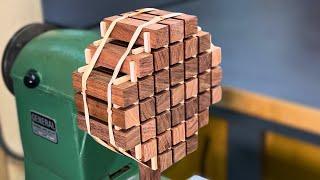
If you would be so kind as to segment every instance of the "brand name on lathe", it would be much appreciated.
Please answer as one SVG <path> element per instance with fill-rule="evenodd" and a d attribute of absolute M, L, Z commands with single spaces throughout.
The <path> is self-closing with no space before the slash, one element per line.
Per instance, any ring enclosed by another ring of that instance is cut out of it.
<path fill-rule="evenodd" d="M 41 115 L 34 112 L 31 112 L 31 117 L 32 121 L 38 124 L 54 131 L 56 130 L 56 127 L 54 121 L 46 117 Z"/>

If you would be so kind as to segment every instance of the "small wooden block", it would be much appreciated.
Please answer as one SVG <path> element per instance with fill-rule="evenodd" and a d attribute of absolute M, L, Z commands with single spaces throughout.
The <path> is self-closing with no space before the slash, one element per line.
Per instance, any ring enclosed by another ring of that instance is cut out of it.
<path fill-rule="evenodd" d="M 198 40 L 198 44 L 199 50 L 198 48 L 199 53 L 201 53 L 207 50 L 210 50 L 211 46 L 211 36 L 209 32 L 199 31 L 197 34 Z"/>
<path fill-rule="evenodd" d="M 158 71 L 167 67 L 169 67 L 169 48 L 165 47 L 158 49 L 152 51 L 154 62 L 154 70 L 157 71 Z"/>
<path fill-rule="evenodd" d="M 222 90 L 221 86 L 218 86 L 211 89 L 211 103 L 214 104 L 220 101 L 222 97 Z"/>
<path fill-rule="evenodd" d="M 156 109 L 156 114 L 159 114 L 168 109 L 170 109 L 170 91 L 166 90 L 166 91 L 161 92 L 155 95 Z"/>
<path fill-rule="evenodd" d="M 206 110 L 211 104 L 211 95 L 210 91 L 206 91 L 198 95 L 198 104 L 199 102 L 198 111 L 200 112 Z"/>
<path fill-rule="evenodd" d="M 205 126 L 209 123 L 209 109 L 207 109 L 201 112 L 199 112 L 198 117 L 199 124 L 199 128 L 201 128 Z"/>
<path fill-rule="evenodd" d="M 140 112 L 140 121 L 142 122 L 153 117 L 155 117 L 155 101 L 154 97 L 150 97 L 144 100 L 139 102 Z"/>
<path fill-rule="evenodd" d="M 184 101 L 184 95 L 185 97 L 184 92 L 185 94 L 184 84 L 179 84 L 175 86 L 170 89 L 171 93 L 170 92 L 171 98 L 170 97 L 171 101 L 171 107 L 175 106 L 180 103 Z"/>
<path fill-rule="evenodd" d="M 151 118 L 153 119 L 150 119 L 141 124 L 141 141 L 144 142 L 152 138 L 155 138 L 156 136 L 156 125 L 155 118 Z"/>
<path fill-rule="evenodd" d="M 170 83 L 169 74 L 169 70 L 166 70 L 166 69 L 155 73 L 154 75 L 155 85 L 155 92 L 158 93 L 164 90 L 169 88 L 170 84 L 168 83 Z"/>
<path fill-rule="evenodd" d="M 161 153 L 165 151 L 171 147 L 172 145 L 171 131 L 169 130 L 167 130 L 163 133 L 158 135 L 157 138 L 158 153 Z"/>
<path fill-rule="evenodd" d="M 190 58 L 184 61 L 185 71 L 185 79 L 188 79 L 197 75 L 198 73 L 198 61 L 197 57 L 194 57 Z"/>
<path fill-rule="evenodd" d="M 172 127 L 177 125 L 181 122 L 185 120 L 185 109 L 184 104 L 180 104 L 176 106 L 171 108 L 171 125 Z"/>
<path fill-rule="evenodd" d="M 221 64 L 222 55 L 221 48 L 217 46 L 213 46 L 212 51 L 212 64 L 211 62 L 212 67 L 213 67 L 217 66 Z"/>
<path fill-rule="evenodd" d="M 171 124 L 171 115 L 170 111 L 166 111 L 156 116 L 156 128 L 157 134 L 160 134 L 164 132 L 168 129 L 170 128 Z"/>
<path fill-rule="evenodd" d="M 170 53 L 170 65 L 173 65 L 184 60 L 184 43 L 182 42 L 177 42 L 173 44 L 172 43 L 169 47 Z"/>
<path fill-rule="evenodd" d="M 168 168 L 173 164 L 172 159 L 172 150 L 169 150 L 161 154 L 158 154 L 158 167 L 160 170 L 160 172 L 162 172 Z"/>
<path fill-rule="evenodd" d="M 142 156 L 141 161 L 146 162 L 148 161 L 153 157 L 157 155 L 157 144 L 156 139 L 150 139 L 150 140 L 141 144 L 141 148 Z"/>
<path fill-rule="evenodd" d="M 198 87 L 199 85 L 198 92 L 200 93 L 205 91 L 209 89 L 210 89 L 211 85 L 210 80 L 211 82 L 211 73 L 213 72 L 205 72 L 203 73 L 198 75 L 198 82 L 199 80 Z"/>
<path fill-rule="evenodd" d="M 191 137 L 186 139 L 186 148 L 187 154 L 189 154 L 197 150 L 198 146 L 198 135 L 194 134 L 196 135 L 191 136 Z"/>
<path fill-rule="evenodd" d="M 173 154 L 173 162 L 176 163 L 180 160 L 184 158 L 186 155 L 186 142 L 182 142 L 172 148 Z"/>
<path fill-rule="evenodd" d="M 150 168 L 140 164 L 141 163 L 137 163 L 139 166 L 139 175 L 140 173 L 139 178 L 142 180 L 160 180 L 161 178 L 161 173 L 159 169 L 157 170 L 153 170 Z"/>
<path fill-rule="evenodd" d="M 185 125 L 186 123 L 186 136 L 187 138 L 190 137 L 195 134 L 198 130 L 198 116 L 194 116 L 191 118 L 186 120 Z"/>
<path fill-rule="evenodd" d="M 173 86 L 182 82 L 183 84 L 184 80 L 184 67 L 183 63 L 179 63 L 179 64 L 174 65 L 170 67 L 170 85 Z"/>
<path fill-rule="evenodd" d="M 201 73 L 202 73 L 211 68 L 211 64 L 212 54 L 211 52 L 204 52 L 206 53 L 202 53 L 198 55 L 198 72 Z"/>
<path fill-rule="evenodd" d="M 190 37 L 184 40 L 185 54 L 185 59 L 193 57 L 197 55 L 198 53 L 198 41 L 197 37 Z"/>
<path fill-rule="evenodd" d="M 198 78 L 194 78 L 187 80 L 185 83 L 185 99 L 190 99 L 188 98 L 196 97 L 198 93 Z"/>
<path fill-rule="evenodd" d="M 180 123 L 180 124 L 176 126 L 171 128 L 172 134 L 172 145 L 175 145 L 179 143 L 180 142 L 185 141 L 185 123 Z"/>
<path fill-rule="evenodd" d="M 138 80 L 138 85 L 139 99 L 142 100 L 146 98 L 154 95 L 154 78 L 151 74 L 150 76 L 147 76 Z"/>
<path fill-rule="evenodd" d="M 213 87 L 221 84 L 221 82 L 223 74 L 222 68 L 219 66 L 216 67 L 212 69 L 211 70 L 211 86 Z"/>
<path fill-rule="evenodd" d="M 194 114 L 198 113 L 198 101 L 197 97 L 192 97 L 194 98 L 191 98 L 185 101 L 185 115 L 186 119 L 187 119 L 191 118 Z"/>

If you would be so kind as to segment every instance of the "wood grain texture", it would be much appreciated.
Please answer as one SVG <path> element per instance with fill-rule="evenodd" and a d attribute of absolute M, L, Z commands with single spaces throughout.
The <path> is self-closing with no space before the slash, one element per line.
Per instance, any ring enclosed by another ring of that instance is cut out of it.
<path fill-rule="evenodd" d="M 166 111 L 156 116 L 156 128 L 157 134 L 160 134 L 164 132 L 171 127 L 171 113 L 170 111 Z"/>
<path fill-rule="evenodd" d="M 170 88 L 170 93 L 171 107 L 175 106 L 180 103 L 184 101 L 184 97 L 185 89 L 184 84 L 179 84 L 175 86 Z"/>
<path fill-rule="evenodd" d="M 170 147 L 171 149 L 172 143 L 171 132 L 170 130 L 166 130 L 166 131 L 162 133 L 157 136 L 157 141 L 158 153 L 161 153 L 169 149 Z"/>
<path fill-rule="evenodd" d="M 222 66 L 218 66 L 212 69 L 211 70 L 211 86 L 213 87 L 221 84 L 222 79 L 223 75 L 223 71 L 221 67 Z"/>
<path fill-rule="evenodd" d="M 186 156 L 186 142 L 182 142 L 178 144 L 174 146 L 173 147 L 172 149 L 173 153 L 173 162 L 176 163 L 182 159 Z"/>
<path fill-rule="evenodd" d="M 187 80 L 184 85 L 185 85 L 185 99 L 189 99 L 193 97 L 196 97 L 198 93 L 198 78 L 192 78 L 188 80 Z"/>
<path fill-rule="evenodd" d="M 186 120 L 185 125 L 186 123 L 186 138 L 190 137 L 195 134 L 198 130 L 198 115 L 197 117 L 196 115 Z"/>
<path fill-rule="evenodd" d="M 184 82 L 184 67 L 183 63 L 180 63 L 176 64 L 170 67 L 170 85 L 173 86 Z"/>
<path fill-rule="evenodd" d="M 220 100 L 221 102 L 222 96 L 222 90 L 221 86 L 217 86 L 211 89 L 211 104 L 214 104 L 219 102 Z"/>
<path fill-rule="evenodd" d="M 160 170 L 160 172 L 162 172 L 167 169 L 172 165 L 173 165 L 172 156 L 172 150 L 169 150 L 161 154 L 158 154 L 158 167 Z"/>
<path fill-rule="evenodd" d="M 211 95 L 210 91 L 206 91 L 198 95 L 198 105 L 199 103 L 198 110 L 200 112 L 206 110 L 211 104 Z"/>
<path fill-rule="evenodd" d="M 155 118 L 152 118 L 148 120 L 140 124 L 142 125 L 140 125 L 141 131 L 141 141 L 144 142 L 152 138 L 155 138 L 156 136 L 156 123 Z"/>
<path fill-rule="evenodd" d="M 155 86 L 155 92 L 158 93 L 169 88 L 170 84 L 168 83 L 170 83 L 169 74 L 169 70 L 165 69 L 160 71 L 154 74 Z"/>
<path fill-rule="evenodd" d="M 125 82 L 118 85 L 113 85 L 112 88 L 112 102 L 122 107 L 124 107 L 128 106 L 132 104 L 138 100 L 138 92 L 137 83 L 127 82 Z M 102 100 L 107 101 L 107 86 L 111 78 L 111 75 L 101 72 L 94 70 L 93 70 L 87 81 L 87 89 L 86 93 L 91 96 L 98 98 Z M 82 88 L 82 73 L 77 72 L 73 72 L 72 77 L 73 89 L 74 87 L 75 91 L 80 92 Z"/>
<path fill-rule="evenodd" d="M 152 170 L 151 168 L 147 167 L 144 166 L 139 163 L 137 163 L 139 166 L 139 176 L 140 180 L 160 180 L 161 178 L 161 174 L 160 169 L 156 170 Z"/>
<path fill-rule="evenodd" d="M 157 71 L 158 71 L 165 68 L 169 67 L 169 62 L 170 58 L 169 53 L 169 48 L 165 47 L 157 49 L 156 49 L 152 51 L 154 62 L 153 61 L 154 65 L 154 70 Z"/>
<path fill-rule="evenodd" d="M 166 90 L 167 91 L 163 91 L 159 93 L 154 96 L 155 97 L 156 107 L 156 114 L 159 114 L 166 110 L 170 109 L 170 91 Z"/>
<path fill-rule="evenodd" d="M 210 89 L 211 85 L 211 82 L 212 72 L 208 72 L 206 71 L 203 73 L 198 75 L 198 92 L 200 93 L 205 91 L 209 89 Z"/>
<path fill-rule="evenodd" d="M 201 73 L 205 72 L 205 71 L 210 69 L 211 67 L 212 56 L 212 52 L 205 52 L 198 55 L 198 72 Z"/>
<path fill-rule="evenodd" d="M 172 145 L 175 145 L 179 143 L 180 142 L 185 141 L 185 123 L 180 123 L 180 124 L 176 126 L 171 128 L 172 136 Z"/>
<path fill-rule="evenodd" d="M 182 42 L 177 42 L 173 44 L 170 44 L 169 48 L 170 54 L 170 65 L 173 65 L 179 62 L 182 62 L 184 59 L 184 43 Z"/>
<path fill-rule="evenodd" d="M 209 109 L 207 109 L 203 111 L 198 113 L 199 128 L 201 128 L 205 126 L 209 123 Z"/>
<path fill-rule="evenodd" d="M 156 23 L 143 28 L 136 42 L 136 44 L 143 45 L 144 40 L 143 33 L 146 32 L 150 32 L 150 44 L 151 48 L 155 48 L 156 49 L 164 46 L 169 44 L 169 30 L 168 26 Z M 131 18 L 127 18 L 117 22 L 110 36 L 112 38 L 123 41 L 128 42 L 130 41 L 133 34 L 139 25 L 143 24 L 146 22 L 144 21 Z M 110 17 L 104 18 L 103 21 L 102 25 L 105 25 L 107 29 L 113 21 L 121 16 L 112 16 Z"/>
<path fill-rule="evenodd" d="M 184 40 L 185 54 L 184 52 L 185 56 L 185 59 L 193 57 L 197 55 L 198 53 L 198 38 L 196 37 L 190 37 Z"/>
<path fill-rule="evenodd" d="M 112 114 L 113 124 L 123 129 L 127 129 L 140 124 L 139 112 L 139 108 L 138 105 L 133 105 L 125 108 L 112 108 L 113 113 Z M 108 121 L 107 107 L 107 103 L 103 101 L 89 97 L 87 97 L 87 100 L 88 108 L 90 116 L 92 116 L 106 122 Z M 83 98 L 82 95 L 77 93 L 75 96 L 75 103 L 78 111 L 83 112 L 84 112 L 83 102 Z"/>
<path fill-rule="evenodd" d="M 187 155 L 188 155 L 193 152 L 197 150 L 198 146 L 198 134 L 197 136 L 196 134 L 186 139 L 186 151 Z"/>
<path fill-rule="evenodd" d="M 141 151 L 142 156 L 141 161 L 146 162 L 148 161 L 153 157 L 157 155 L 157 143 L 156 139 L 152 139 L 148 140 L 148 141 L 141 144 Z"/>
<path fill-rule="evenodd" d="M 185 79 L 188 79 L 197 75 L 198 73 L 198 58 L 196 57 L 191 57 L 193 58 L 186 59 L 184 62 L 185 75 Z"/>
<path fill-rule="evenodd" d="M 140 143 L 140 127 L 136 126 L 126 130 L 113 130 L 115 139 L 116 145 L 126 150 L 129 150 L 133 148 Z M 100 121 L 96 119 L 90 118 L 90 123 L 91 133 L 104 141 L 109 142 L 108 125 L 104 122 Z M 80 114 L 78 114 L 77 119 L 79 128 L 84 131 L 87 131 L 84 115 Z"/>
<path fill-rule="evenodd" d="M 201 53 L 207 51 L 205 50 L 210 50 L 211 46 L 211 36 L 209 32 L 201 31 L 200 30 L 197 34 L 198 40 L 198 52 Z"/>
<path fill-rule="evenodd" d="M 184 103 L 182 103 L 176 106 L 171 108 L 171 125 L 172 127 L 177 125 L 181 123 L 181 122 L 185 120 L 185 110 Z"/>
<path fill-rule="evenodd" d="M 222 55 L 221 48 L 217 46 L 214 46 L 212 49 L 212 61 L 211 63 L 212 67 L 215 67 L 221 64 Z"/>
<path fill-rule="evenodd" d="M 138 79 L 138 89 L 139 99 L 142 100 L 148 97 L 150 97 L 154 95 L 154 78 L 151 74 L 150 76 L 147 76 L 143 78 Z M 130 94 L 126 94 L 126 96 L 130 96 Z"/>
<path fill-rule="evenodd" d="M 194 114 L 198 113 L 198 101 L 197 97 L 192 97 L 194 98 L 191 98 L 187 100 L 185 100 L 185 115 L 186 119 L 187 119 L 191 118 Z"/>
<path fill-rule="evenodd" d="M 140 121 L 142 122 L 153 117 L 155 117 L 155 98 L 153 97 L 148 97 L 150 98 L 146 98 L 146 99 L 139 102 Z"/>

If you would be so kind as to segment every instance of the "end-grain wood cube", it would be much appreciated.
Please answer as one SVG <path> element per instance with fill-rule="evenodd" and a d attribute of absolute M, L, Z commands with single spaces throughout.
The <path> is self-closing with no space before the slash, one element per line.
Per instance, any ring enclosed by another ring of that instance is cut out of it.
<path fill-rule="evenodd" d="M 173 86 L 184 82 L 184 67 L 183 63 L 180 63 L 176 64 L 170 67 L 170 85 Z"/>
<path fill-rule="evenodd" d="M 197 34 L 199 46 L 199 53 L 201 53 L 207 50 L 210 50 L 211 46 L 211 37 L 210 33 L 202 31 L 199 31 Z"/>
<path fill-rule="evenodd" d="M 177 42 L 173 44 L 172 43 L 169 47 L 170 53 L 170 65 L 173 65 L 177 63 L 182 62 L 184 59 L 184 43 L 182 42 Z"/>
<path fill-rule="evenodd" d="M 142 100 L 148 97 L 150 97 L 154 95 L 154 78 L 151 74 L 150 76 L 147 76 L 138 80 L 139 95 L 139 99 Z M 125 95 L 128 96 L 129 96 L 129 94 Z"/>
<path fill-rule="evenodd" d="M 211 72 L 204 71 L 206 72 L 203 73 L 198 75 L 198 79 L 199 83 L 198 82 L 199 90 L 198 88 L 199 93 L 201 93 L 209 89 L 210 89 L 211 85 Z"/>
<path fill-rule="evenodd" d="M 186 150 L 187 154 L 191 154 L 193 152 L 197 150 L 198 146 L 198 135 L 194 134 L 196 135 L 191 136 L 191 137 L 186 139 Z"/>
<path fill-rule="evenodd" d="M 209 109 L 207 109 L 201 112 L 199 112 L 198 117 L 199 124 L 199 128 L 201 128 L 205 126 L 209 123 Z"/>
<path fill-rule="evenodd" d="M 154 97 L 151 97 L 147 98 L 139 102 L 140 112 L 139 110 L 140 114 L 140 121 L 142 122 L 153 117 L 155 117 L 155 99 Z"/>
<path fill-rule="evenodd" d="M 194 114 L 198 113 L 198 101 L 197 97 L 192 97 L 194 98 L 191 98 L 187 100 L 185 100 L 185 115 L 186 119 L 187 119 L 191 118 Z"/>
<path fill-rule="evenodd" d="M 198 53 L 198 41 L 197 37 L 190 37 L 184 40 L 185 54 L 185 59 L 193 57 L 197 55 Z"/>
<path fill-rule="evenodd" d="M 141 141 L 144 142 L 152 138 L 155 138 L 156 136 L 156 125 L 155 118 L 152 118 L 142 123 L 140 127 L 141 129 Z"/>
<path fill-rule="evenodd" d="M 211 86 L 213 87 L 221 84 L 221 82 L 223 74 L 222 68 L 219 66 L 216 67 L 211 70 Z"/>
<path fill-rule="evenodd" d="M 173 162 L 176 163 L 180 160 L 184 158 L 186 155 L 186 142 L 182 142 L 176 145 L 172 148 L 173 154 Z"/>
<path fill-rule="evenodd" d="M 184 101 L 185 91 L 185 89 L 184 84 L 179 84 L 177 85 L 173 87 L 172 86 L 170 90 L 171 94 L 170 92 L 171 98 L 171 107 L 176 106 L 178 104 L 179 104 Z"/>
<path fill-rule="evenodd" d="M 168 168 L 173 164 L 172 157 L 172 150 L 169 150 L 165 152 L 158 155 L 158 167 L 160 170 L 160 172 L 162 172 Z"/>
<path fill-rule="evenodd" d="M 176 106 L 171 108 L 171 125 L 172 127 L 177 125 L 183 121 L 185 120 L 185 110 L 184 103 L 182 103 Z"/>
<path fill-rule="evenodd" d="M 220 101 L 222 97 L 222 90 L 221 86 L 217 86 L 211 89 L 211 103 L 214 104 Z"/>
<path fill-rule="evenodd" d="M 169 88 L 170 84 L 168 83 L 170 83 L 169 74 L 169 70 L 165 69 L 160 71 L 154 74 L 155 86 L 155 92 L 158 93 Z"/>
<path fill-rule="evenodd" d="M 194 78 L 187 80 L 185 83 L 185 99 L 189 99 L 193 97 L 196 97 L 198 93 L 198 78 Z"/>
<path fill-rule="evenodd" d="M 171 127 L 171 115 L 170 111 L 166 111 L 156 116 L 156 128 L 157 134 L 160 134 L 164 132 Z"/>
<path fill-rule="evenodd" d="M 163 91 L 155 95 L 156 109 L 156 113 L 159 114 L 164 111 L 170 109 L 170 91 L 168 90 L 164 90 L 166 91 Z"/>
<path fill-rule="evenodd" d="M 196 116 L 194 116 L 191 118 L 187 119 L 185 123 L 186 125 L 186 136 L 187 138 L 190 137 L 195 134 L 198 130 L 198 116 L 194 115 Z"/>
<path fill-rule="evenodd" d="M 198 95 L 198 104 L 199 102 L 198 111 L 200 112 L 206 110 L 211 104 L 211 95 L 210 91 L 206 91 Z"/>
<path fill-rule="evenodd" d="M 157 138 L 158 153 L 161 153 L 169 149 L 172 145 L 172 141 L 171 132 L 170 130 L 166 130 L 166 131 L 158 135 Z"/>
<path fill-rule="evenodd" d="M 184 61 L 185 75 L 185 79 L 188 79 L 197 75 L 198 73 L 198 59 L 197 57 L 194 57 L 187 59 Z"/>
<path fill-rule="evenodd" d="M 150 160 L 151 158 L 156 156 L 157 154 L 157 144 L 156 139 L 152 139 L 148 140 L 148 141 L 141 144 L 141 155 L 142 153 L 141 161 L 146 162 Z"/>
<path fill-rule="evenodd" d="M 152 53 L 153 54 L 154 66 L 155 71 L 158 71 L 167 67 L 169 67 L 169 49 L 167 47 L 163 47 L 163 48 L 153 50 Z"/>
<path fill-rule="evenodd" d="M 212 51 L 212 64 L 211 62 L 212 67 L 215 67 L 221 64 L 222 55 L 221 50 L 221 48 L 217 46 L 213 46 Z"/>
<path fill-rule="evenodd" d="M 185 123 L 180 123 L 180 124 L 176 126 L 171 128 L 172 134 L 172 145 L 175 145 L 179 143 L 180 142 L 185 141 Z"/>
<path fill-rule="evenodd" d="M 205 71 L 210 69 L 211 67 L 212 56 L 212 52 L 205 52 L 198 55 L 198 72 L 201 73 L 205 72 Z"/>

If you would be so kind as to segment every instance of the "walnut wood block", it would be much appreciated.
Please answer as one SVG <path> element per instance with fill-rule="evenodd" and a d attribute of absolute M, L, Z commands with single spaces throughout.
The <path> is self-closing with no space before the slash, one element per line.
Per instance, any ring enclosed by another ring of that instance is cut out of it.
<path fill-rule="evenodd" d="M 214 104 L 220 101 L 222 97 L 222 90 L 221 86 L 218 86 L 211 89 L 211 103 Z"/>
<path fill-rule="evenodd" d="M 185 54 L 185 59 L 196 56 L 198 53 L 198 41 L 197 37 L 190 37 L 184 40 Z"/>
<path fill-rule="evenodd" d="M 153 68 L 153 59 L 152 54 L 142 52 L 142 53 L 137 54 L 133 55 L 132 54 L 127 56 L 121 68 L 121 72 L 128 74 L 130 74 L 130 69 L 129 62 L 134 60 L 135 64 L 135 70 L 137 77 L 142 77 L 152 73 L 154 71 Z M 118 61 L 126 50 L 126 47 L 122 47 L 122 46 L 110 43 L 106 43 L 95 65 L 97 67 L 102 66 L 110 69 L 114 69 L 118 62 Z M 90 44 L 87 48 L 89 54 L 93 55 L 98 47 L 91 45 Z"/>
<path fill-rule="evenodd" d="M 222 80 L 223 72 L 221 67 L 219 66 L 216 67 L 212 69 L 211 70 L 211 84 L 212 88 L 214 86 L 220 85 Z"/>
<path fill-rule="evenodd" d="M 210 69 L 211 67 L 212 52 L 204 52 L 206 53 L 202 53 L 198 55 L 198 72 L 201 73 L 205 72 L 205 71 Z"/>
<path fill-rule="evenodd" d="M 180 142 L 185 141 L 185 123 L 180 123 L 180 124 L 176 126 L 171 128 L 172 134 L 172 145 L 175 145 L 179 143 Z"/>
<path fill-rule="evenodd" d="M 201 112 L 199 112 L 198 117 L 199 124 L 199 128 L 201 128 L 205 126 L 209 123 L 209 109 L 207 109 Z"/>
<path fill-rule="evenodd" d="M 184 158 L 186 155 L 186 142 L 182 142 L 172 148 L 173 154 L 173 162 L 176 163 L 180 160 Z"/>
<path fill-rule="evenodd" d="M 204 73 L 198 75 L 198 88 L 199 86 L 198 91 L 199 93 L 203 92 L 209 89 L 210 89 L 211 85 L 211 73 L 213 72 L 209 72 L 205 71 Z"/>
<path fill-rule="evenodd" d="M 170 84 L 168 83 L 170 83 L 169 74 L 169 70 L 166 70 L 166 69 L 155 73 L 154 75 L 155 85 L 155 92 L 158 93 L 169 88 Z"/>
<path fill-rule="evenodd" d="M 142 122 L 153 117 L 155 117 L 155 101 L 154 97 L 148 97 L 150 98 L 146 98 L 146 99 L 139 102 L 140 112 L 140 121 Z"/>
<path fill-rule="evenodd" d="M 211 62 L 212 67 L 213 67 L 217 66 L 221 64 L 222 55 L 221 48 L 217 46 L 214 46 L 212 49 L 212 64 Z"/>
<path fill-rule="evenodd" d="M 198 52 L 201 53 L 207 50 L 210 50 L 211 46 L 211 36 L 209 32 L 200 31 L 197 33 L 198 41 Z"/>
<path fill-rule="evenodd" d="M 192 118 L 186 120 L 185 125 L 186 123 L 186 136 L 187 138 L 190 137 L 195 134 L 198 130 L 198 116 L 195 116 L 191 117 Z"/>
<path fill-rule="evenodd" d="M 199 102 L 198 111 L 200 112 L 206 110 L 211 104 L 211 95 L 210 91 L 206 91 L 198 95 L 198 104 Z"/>
<path fill-rule="evenodd" d="M 153 61 L 154 65 L 154 70 L 157 71 L 158 71 L 167 67 L 169 67 L 169 58 L 170 60 L 169 52 L 169 48 L 165 47 L 161 48 L 160 48 L 152 51 L 154 62 Z"/>
<path fill-rule="evenodd" d="M 184 43 L 182 42 L 177 42 L 173 44 L 170 44 L 169 48 L 170 54 L 170 65 L 173 65 L 184 60 Z"/>
<path fill-rule="evenodd" d="M 198 61 L 197 57 L 194 57 L 190 58 L 184 61 L 185 75 L 185 79 L 188 79 L 197 75 L 198 73 Z"/>
<path fill-rule="evenodd" d="M 185 110 L 184 103 L 183 103 L 181 104 L 180 104 L 176 106 L 171 108 L 171 125 L 172 127 L 177 125 L 183 121 L 185 120 Z"/>
<path fill-rule="evenodd" d="M 185 99 L 188 99 L 192 97 L 196 97 L 198 93 L 198 78 L 194 78 L 187 80 L 184 85 L 185 85 Z"/>
<path fill-rule="evenodd" d="M 166 111 L 156 116 L 156 128 L 157 134 L 160 134 L 164 132 L 168 129 L 170 128 L 171 124 L 171 115 L 170 111 Z"/>
<path fill-rule="evenodd" d="M 138 81 L 138 89 L 139 99 L 142 100 L 146 98 L 154 95 L 154 78 L 151 74 L 150 76 L 147 76 L 143 78 L 140 78 Z M 127 96 L 130 94 L 125 95 Z"/>
<path fill-rule="evenodd" d="M 139 115 L 139 109 L 138 105 L 134 105 L 124 108 L 121 107 L 117 109 L 116 108 L 112 108 L 112 114 L 113 124 L 123 129 L 127 129 L 140 124 Z M 108 121 L 107 104 L 108 103 L 89 97 L 87 97 L 87 101 L 89 113 L 92 116 L 106 122 Z M 80 94 L 76 94 L 75 97 L 75 103 L 78 111 L 83 112 L 84 112 L 83 99 L 82 95 Z"/>
<path fill-rule="evenodd" d="M 174 65 L 170 67 L 170 85 L 173 86 L 177 84 L 185 82 L 184 81 L 184 67 L 183 63 L 179 63 L 179 64 Z"/>
<path fill-rule="evenodd" d="M 161 178 L 161 171 L 159 169 L 155 170 L 150 169 L 152 168 L 146 167 L 144 166 L 139 163 L 137 163 L 139 166 L 139 175 L 140 173 L 139 178 L 142 180 L 160 180 Z"/>
<path fill-rule="evenodd" d="M 141 129 L 141 141 L 144 142 L 152 138 L 155 138 L 156 136 L 156 125 L 155 118 L 151 118 L 153 119 L 150 119 L 142 123 L 140 127 Z"/>
<path fill-rule="evenodd" d="M 172 144 L 171 131 L 169 130 L 167 130 L 163 133 L 158 135 L 157 138 L 158 153 L 161 153 L 165 151 L 170 148 L 171 148 Z"/>
<path fill-rule="evenodd" d="M 126 150 L 132 149 L 133 148 L 140 143 L 140 127 L 139 129 L 138 125 L 127 130 L 113 130 L 115 139 L 116 145 Z M 90 119 L 90 123 L 91 133 L 101 139 L 107 142 L 109 142 L 109 133 L 107 124 L 104 122 L 99 121 L 95 119 Z M 86 131 L 87 131 L 84 115 L 80 114 L 78 114 L 78 119 L 77 117 L 78 122 L 78 126 L 81 130 Z"/>
<path fill-rule="evenodd" d="M 167 169 L 173 164 L 172 159 L 172 150 L 169 150 L 161 154 L 158 154 L 158 167 L 160 170 L 160 172 L 162 172 Z"/>
<path fill-rule="evenodd" d="M 191 118 L 194 114 L 198 113 L 198 101 L 197 97 L 192 97 L 194 98 L 191 98 L 187 100 L 185 100 L 185 115 L 186 119 L 187 119 Z"/>
<path fill-rule="evenodd" d="M 148 141 L 141 144 L 141 152 L 142 156 L 141 161 L 146 162 L 148 161 L 153 157 L 157 155 L 157 143 L 156 139 L 152 139 L 148 140 Z"/>
<path fill-rule="evenodd" d="M 129 82 L 125 82 L 118 85 L 113 85 L 112 88 L 112 102 L 122 107 L 124 107 L 128 106 L 132 104 L 138 100 L 138 93 L 137 84 L 135 83 Z M 91 96 L 98 98 L 102 100 L 107 101 L 107 86 L 111 78 L 111 75 L 101 72 L 94 70 L 93 70 L 89 77 L 87 81 L 87 89 L 86 93 Z M 84 73 L 75 72 L 72 74 L 72 78 L 73 88 L 78 92 L 80 92 L 82 88 L 82 74 Z"/>
<path fill-rule="evenodd" d="M 164 46 L 169 44 L 169 30 L 168 26 L 156 23 L 143 28 L 136 42 L 136 44 L 143 45 L 144 41 L 144 38 L 143 33 L 146 32 L 150 32 L 150 44 L 151 48 L 155 48 L 156 49 Z M 110 36 L 112 38 L 123 41 L 128 42 L 131 40 L 133 34 L 136 30 L 138 26 L 143 24 L 146 22 L 144 21 L 131 18 L 126 18 L 116 23 L 116 24 Z M 112 22 L 114 20 L 120 17 L 121 16 L 113 16 L 105 18 L 104 19 L 102 25 L 106 26 L 105 30 L 106 29 L 109 29 L 108 28 Z"/>
<path fill-rule="evenodd" d="M 161 92 L 155 95 L 154 98 L 155 96 L 156 108 L 156 114 L 159 114 L 164 111 L 168 109 L 170 109 L 170 91 L 166 90 L 166 91 Z"/>
<path fill-rule="evenodd" d="M 184 101 L 184 95 L 185 91 L 184 84 L 179 84 L 175 86 L 170 88 L 171 103 L 171 107 L 175 106 L 180 103 Z"/>
<path fill-rule="evenodd" d="M 186 139 L 186 150 L 187 154 L 189 154 L 197 150 L 198 146 L 198 135 L 194 134 L 196 135 L 191 136 L 191 137 Z"/>

